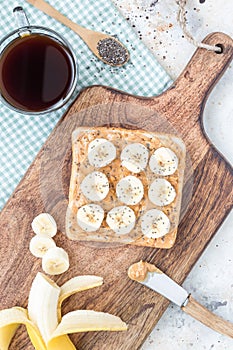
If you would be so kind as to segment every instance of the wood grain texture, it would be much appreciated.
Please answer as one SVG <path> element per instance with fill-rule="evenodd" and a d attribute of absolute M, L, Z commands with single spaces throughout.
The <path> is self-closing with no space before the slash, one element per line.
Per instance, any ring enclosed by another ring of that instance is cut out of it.
<path fill-rule="evenodd" d="M 198 49 L 183 72 L 170 89 L 158 97 L 144 98 L 136 97 L 107 87 L 95 86 L 82 91 L 67 113 L 63 117 L 54 130 L 1 213 L 0 280 L 0 309 L 17 305 L 25 307 L 31 283 L 37 272 L 41 270 L 41 262 L 30 254 L 28 248 L 29 240 L 33 235 L 30 224 L 34 217 L 45 210 L 52 213 L 61 227 L 64 219 L 69 184 L 71 147 L 70 132 L 79 125 L 119 125 L 150 130 L 175 128 L 184 141 L 192 161 L 194 178 L 192 197 L 187 210 L 180 223 L 176 243 L 172 249 L 166 250 L 132 246 L 102 247 L 68 240 L 61 232 L 55 238 L 58 246 L 62 246 L 69 253 L 71 266 L 68 272 L 53 279 L 59 284 L 76 275 L 89 274 L 101 275 L 104 279 L 104 286 L 70 297 L 64 304 L 63 312 L 84 308 L 113 313 L 121 317 L 129 326 L 129 331 L 113 333 L 107 332 L 77 334 L 70 336 L 79 350 L 138 350 L 168 306 L 168 301 L 145 287 L 130 280 L 127 276 L 128 266 L 141 259 L 155 264 L 177 282 L 181 284 L 233 206 L 233 190 L 232 185 L 233 175 L 232 168 L 215 149 L 205 135 L 202 124 L 202 113 L 207 96 L 230 62 L 233 54 L 233 44 L 231 38 L 221 33 L 216 33 L 206 37 L 205 41 L 211 45 L 221 43 L 224 47 L 223 54 L 218 54 L 202 49 Z M 14 340 L 11 346 L 11 350 L 21 349 L 26 350 L 33 349 L 25 333 L 21 332 Z M 184 203 L 190 184 L 188 180 L 184 190 Z"/>
<path fill-rule="evenodd" d="M 205 325 L 218 332 L 233 338 L 233 324 L 225 320 L 214 314 L 200 304 L 190 295 L 189 300 L 187 305 L 182 307 L 182 310 L 188 314 L 201 322 Z"/>

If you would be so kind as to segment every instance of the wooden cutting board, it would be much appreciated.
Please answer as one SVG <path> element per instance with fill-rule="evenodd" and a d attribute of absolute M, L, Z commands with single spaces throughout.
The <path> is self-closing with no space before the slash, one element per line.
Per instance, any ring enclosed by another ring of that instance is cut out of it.
<path fill-rule="evenodd" d="M 193 170 L 193 189 L 191 202 L 179 225 L 178 236 L 174 247 L 169 250 L 163 250 L 131 246 L 103 247 L 71 241 L 61 232 L 56 237 L 57 245 L 65 248 L 69 253 L 71 266 L 68 272 L 53 279 L 59 284 L 76 275 L 89 274 L 104 276 L 104 286 L 71 297 L 64 305 L 64 313 L 80 308 L 100 310 L 118 315 L 129 324 L 128 332 L 101 332 L 71 335 L 71 337 L 79 350 L 138 350 L 168 306 L 168 301 L 146 288 L 128 279 L 127 270 L 130 264 L 141 259 L 154 263 L 179 283 L 182 283 L 232 207 L 233 199 L 233 174 L 230 166 L 213 146 L 206 136 L 202 125 L 202 114 L 206 99 L 211 90 L 231 61 L 233 53 L 233 40 L 220 32 L 208 36 L 204 42 L 211 44 L 222 44 L 224 53 L 218 54 L 202 49 L 198 49 L 181 75 L 168 91 L 157 97 L 145 98 L 136 97 L 107 87 L 95 86 L 83 90 L 54 130 L 1 213 L 0 220 L 1 243 L 0 248 L 0 309 L 17 305 L 26 307 L 30 286 L 37 272 L 41 270 L 41 260 L 33 257 L 28 250 L 29 239 L 33 236 L 30 224 L 34 217 L 45 210 L 51 212 L 62 226 L 64 219 L 69 183 L 71 151 L 70 133 L 78 125 L 116 125 L 153 130 L 163 127 L 167 123 L 181 135 L 185 143 L 192 162 Z M 22 327 L 14 339 L 10 349 L 33 349 Z M 184 191 L 184 204 L 190 189 L 190 181 L 187 181 Z M 65 126 L 61 134 L 61 124 Z"/>

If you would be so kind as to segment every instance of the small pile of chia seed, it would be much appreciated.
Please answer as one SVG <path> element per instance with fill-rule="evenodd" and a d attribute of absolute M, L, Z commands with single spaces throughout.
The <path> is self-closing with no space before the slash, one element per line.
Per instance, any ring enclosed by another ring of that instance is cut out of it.
<path fill-rule="evenodd" d="M 112 65 L 121 65 L 125 63 L 128 59 L 129 55 L 128 52 L 125 47 L 120 44 L 117 40 L 111 38 L 107 38 L 99 41 L 97 46 L 98 52 L 101 58 L 108 63 Z"/>

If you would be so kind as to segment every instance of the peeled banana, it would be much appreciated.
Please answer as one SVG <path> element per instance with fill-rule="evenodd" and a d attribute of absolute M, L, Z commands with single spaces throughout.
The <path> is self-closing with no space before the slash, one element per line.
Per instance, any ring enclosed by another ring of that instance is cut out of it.
<path fill-rule="evenodd" d="M 57 309 L 60 292 L 60 288 L 50 279 L 43 274 L 42 273 L 38 273 L 33 281 L 29 295 L 28 304 L 28 313 L 29 317 L 37 326 L 40 332 L 42 337 L 46 343 L 56 328 L 58 324 Z"/>
<path fill-rule="evenodd" d="M 38 273 L 34 280 L 30 291 L 28 305 L 28 314 L 30 319 L 35 323 L 39 330 L 42 338 L 46 345 L 50 339 L 52 334 L 58 326 L 58 303 L 60 292 L 60 287 L 50 279 L 43 274 L 42 273 Z M 64 349 L 71 350 L 75 349 L 75 348 L 65 333 L 62 340 Z"/>
<path fill-rule="evenodd" d="M 22 324 L 26 326 L 29 337 L 36 350 L 75 350 L 76 348 L 67 335 L 76 332 L 108 330 L 113 331 L 122 331 L 127 329 L 127 326 L 119 317 L 101 312 L 97 312 L 90 310 L 79 310 L 68 313 L 60 319 L 59 314 L 62 302 L 71 295 L 79 291 L 99 286 L 103 283 L 103 278 L 96 276 L 77 276 L 68 281 L 60 287 L 48 277 L 39 272 L 33 281 L 29 296 L 28 310 L 18 307 L 13 308 L 0 311 L 0 350 L 8 350 L 9 346 L 18 326 Z"/>

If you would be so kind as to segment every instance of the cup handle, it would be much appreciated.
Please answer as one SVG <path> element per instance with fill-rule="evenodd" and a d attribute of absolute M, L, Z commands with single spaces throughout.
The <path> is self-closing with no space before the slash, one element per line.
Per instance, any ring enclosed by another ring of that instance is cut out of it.
<path fill-rule="evenodd" d="M 20 36 L 24 36 L 30 34 L 30 30 L 27 28 L 31 25 L 30 24 L 28 20 L 27 16 L 25 12 L 21 6 L 18 6 L 14 8 L 13 11 L 16 21 L 18 27 L 20 31 L 19 34 Z M 22 27 L 22 31 L 21 29 Z"/>

